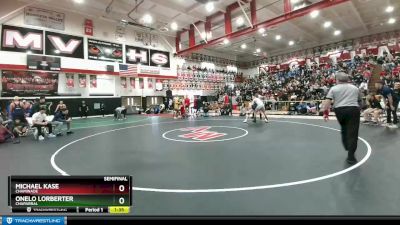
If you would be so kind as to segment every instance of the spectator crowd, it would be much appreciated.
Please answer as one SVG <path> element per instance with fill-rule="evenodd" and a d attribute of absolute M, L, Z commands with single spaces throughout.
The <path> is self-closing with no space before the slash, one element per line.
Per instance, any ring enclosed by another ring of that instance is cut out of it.
<path fill-rule="evenodd" d="M 66 134 L 72 134 L 71 125 L 72 120 L 67 107 L 61 100 L 52 114 L 50 111 L 52 103 L 46 101 L 45 96 L 32 102 L 27 101 L 16 96 L 8 106 L 6 113 L 2 112 L 0 118 L 0 143 L 6 142 L 7 140 L 11 140 L 16 144 L 20 143 L 20 137 L 28 135 L 29 131 L 33 131 L 34 138 L 41 141 L 45 139 L 45 136 L 52 138 L 58 136 L 62 136 L 62 127 L 65 123 L 67 127 Z"/>
<path fill-rule="evenodd" d="M 375 107 L 377 99 L 382 101 L 382 111 L 376 110 L 368 110 L 367 113 L 373 112 L 375 120 L 378 117 L 377 112 L 381 112 L 385 109 L 389 109 L 386 113 L 388 117 L 386 123 L 392 123 L 390 113 L 394 118 L 394 124 L 398 123 L 395 114 L 400 98 L 399 94 L 400 78 L 400 56 L 394 56 L 385 52 L 380 57 L 368 55 L 362 57 L 358 55 L 351 60 L 337 63 L 335 66 L 332 62 L 319 65 L 315 63 L 311 65 L 295 65 L 287 69 L 258 75 L 257 77 L 248 79 L 234 87 L 226 86 L 218 92 L 218 96 L 227 93 L 232 96 L 236 96 L 237 101 L 241 106 L 241 102 L 250 101 L 253 94 L 256 93 L 263 97 L 264 101 L 274 103 L 280 101 L 292 101 L 298 103 L 291 103 L 289 107 L 293 106 L 293 111 L 304 110 L 304 114 L 309 112 L 316 113 L 315 109 L 319 102 L 324 99 L 330 88 L 336 84 L 335 73 L 341 71 L 349 75 L 351 81 L 360 91 L 363 98 L 363 109 L 371 108 L 371 102 Z M 382 69 L 377 80 L 371 81 L 372 74 L 375 68 L 380 66 Z M 390 109 L 391 100 L 395 109 Z M 368 88 L 373 86 L 374 93 Z M 373 98 L 373 103 L 369 100 Z M 370 115 L 365 118 L 370 118 Z"/>

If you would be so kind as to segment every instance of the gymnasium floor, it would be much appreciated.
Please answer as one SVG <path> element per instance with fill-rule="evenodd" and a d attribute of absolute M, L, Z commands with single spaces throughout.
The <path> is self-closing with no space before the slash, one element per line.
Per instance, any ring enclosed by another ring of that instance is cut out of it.
<path fill-rule="evenodd" d="M 279 116 L 272 118 L 269 124 L 262 122 L 244 124 L 240 117 L 217 117 L 183 120 L 174 120 L 169 118 L 138 116 L 130 116 L 127 121 L 114 121 L 109 117 L 74 121 L 75 134 L 38 142 L 29 137 L 23 138 L 20 145 L 4 144 L 0 145 L 0 213 L 10 213 L 7 204 L 7 175 L 132 175 L 134 184 L 133 199 L 134 203 L 132 214 L 137 215 L 398 215 L 400 204 L 400 147 L 399 130 L 361 125 L 359 145 L 357 156 L 359 163 L 350 167 L 345 163 L 346 153 L 342 148 L 336 120 L 325 123 L 321 119 L 288 118 Z"/>

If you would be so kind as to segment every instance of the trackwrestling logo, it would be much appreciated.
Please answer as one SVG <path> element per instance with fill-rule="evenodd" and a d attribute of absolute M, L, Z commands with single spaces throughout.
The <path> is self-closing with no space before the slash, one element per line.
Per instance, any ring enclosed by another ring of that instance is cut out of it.
<path fill-rule="evenodd" d="M 18 217 L 2 217 L 3 221 L 3 224 L 15 225 L 22 224 L 26 225 L 41 224 L 48 224 L 63 225 L 65 224 L 65 220 L 64 217 L 20 217 L 16 216 Z"/>

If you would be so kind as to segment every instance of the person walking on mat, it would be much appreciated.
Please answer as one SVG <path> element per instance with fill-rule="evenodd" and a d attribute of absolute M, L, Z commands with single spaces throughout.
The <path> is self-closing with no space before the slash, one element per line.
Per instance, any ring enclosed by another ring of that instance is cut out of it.
<path fill-rule="evenodd" d="M 360 121 L 360 105 L 362 100 L 360 92 L 358 88 L 350 83 L 350 78 L 346 73 L 342 72 L 337 72 L 336 77 L 337 85 L 331 88 L 328 93 L 325 100 L 324 105 L 324 114 L 323 116 L 325 121 L 329 121 L 329 111 L 333 100 L 333 107 L 338 121 L 341 127 L 341 132 L 342 142 L 345 149 L 348 153 L 347 162 L 352 165 L 358 162 L 355 156 L 355 153 L 357 149 L 358 140 L 358 136 Z"/>

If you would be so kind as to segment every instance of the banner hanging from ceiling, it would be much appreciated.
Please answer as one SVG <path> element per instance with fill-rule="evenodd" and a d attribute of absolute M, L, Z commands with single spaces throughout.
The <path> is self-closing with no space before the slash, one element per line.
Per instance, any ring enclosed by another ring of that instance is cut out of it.
<path fill-rule="evenodd" d="M 130 84 L 133 90 L 134 89 L 136 88 L 136 78 L 131 77 L 129 78 L 130 80 Z"/>
<path fill-rule="evenodd" d="M 74 88 L 74 74 L 68 73 L 66 75 L 66 87 L 70 89 L 73 88 Z"/>
<path fill-rule="evenodd" d="M 53 71 L 60 71 L 61 69 L 61 60 L 59 57 L 55 57 L 39 55 L 27 55 L 27 66 L 29 70 L 34 70 Z"/>
<path fill-rule="evenodd" d="M 120 44 L 109 42 L 92 39 L 88 39 L 88 59 L 115 62 L 122 63 L 123 59 L 122 44 Z"/>
<path fill-rule="evenodd" d="M 127 78 L 125 77 L 120 77 L 120 79 L 121 87 L 125 89 L 127 88 Z"/>
<path fill-rule="evenodd" d="M 79 74 L 79 87 L 82 88 L 86 88 L 87 86 L 87 81 L 86 74 Z"/>
<path fill-rule="evenodd" d="M 97 76 L 95 75 L 90 75 L 90 88 L 97 88 Z"/>
<path fill-rule="evenodd" d="M 126 45 L 125 49 L 126 51 L 126 63 L 135 64 L 139 64 L 144 66 L 161 67 L 166 68 L 170 68 L 170 53 L 165 51 L 156 50 L 137 47 Z"/>
<path fill-rule="evenodd" d="M 25 71 L 2 71 L 2 97 L 23 96 L 23 97 L 36 96 L 56 96 L 58 91 L 58 73 L 45 72 Z"/>
<path fill-rule="evenodd" d="M 43 31 L 41 30 L 32 29 L 12 26 L 2 25 L 1 44 L 1 51 L 25 52 L 31 54 L 43 54 Z"/>
<path fill-rule="evenodd" d="M 52 29 L 63 30 L 65 29 L 65 14 L 60 12 L 53 11 L 45 9 L 33 7 L 26 7 L 24 10 L 24 23 L 28 25 L 30 25 L 48 28 Z"/>
<path fill-rule="evenodd" d="M 84 57 L 83 37 L 69 35 L 46 31 L 45 34 L 45 42 L 46 46 L 45 53 L 47 55 L 51 55 L 68 57 L 79 58 L 83 59 Z"/>

